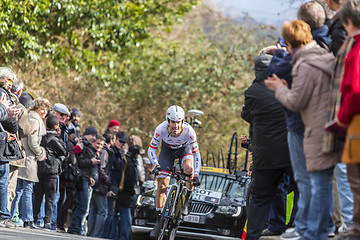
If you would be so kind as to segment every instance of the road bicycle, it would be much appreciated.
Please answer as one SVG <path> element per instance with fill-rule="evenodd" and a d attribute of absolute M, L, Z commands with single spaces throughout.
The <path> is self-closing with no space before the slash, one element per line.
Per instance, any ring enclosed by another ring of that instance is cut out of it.
<path fill-rule="evenodd" d="M 186 182 L 192 183 L 192 181 L 185 178 L 192 176 L 184 172 L 181 166 L 180 171 L 176 171 L 175 165 L 171 173 L 171 178 L 174 178 L 176 180 L 175 184 L 171 185 L 170 189 L 167 193 L 167 197 L 161 214 L 159 223 L 161 227 L 158 235 L 156 240 L 174 240 L 180 223 L 182 222 L 182 211 L 184 210 L 185 204 L 190 199 L 186 199 L 187 188 L 185 186 Z M 166 234 L 166 230 L 168 233 L 165 239 Z"/>

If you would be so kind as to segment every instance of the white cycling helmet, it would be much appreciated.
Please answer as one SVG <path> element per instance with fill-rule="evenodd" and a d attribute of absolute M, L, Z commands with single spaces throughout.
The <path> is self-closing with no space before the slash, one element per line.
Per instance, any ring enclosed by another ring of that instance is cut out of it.
<path fill-rule="evenodd" d="M 183 109 L 183 108 L 179 107 L 181 106 L 174 105 L 170 107 L 169 107 L 166 112 L 166 120 L 170 119 L 171 120 L 176 122 L 183 121 L 185 117 L 185 113 Z"/>

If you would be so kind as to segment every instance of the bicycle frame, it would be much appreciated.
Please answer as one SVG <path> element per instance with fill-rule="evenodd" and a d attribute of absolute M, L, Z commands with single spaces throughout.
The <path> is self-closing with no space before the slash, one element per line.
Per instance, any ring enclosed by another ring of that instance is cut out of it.
<path fill-rule="evenodd" d="M 171 176 L 171 177 L 176 179 L 176 183 L 170 186 L 170 190 L 168 191 L 166 200 L 163 209 L 161 216 L 160 224 L 162 224 L 162 228 L 160 230 L 157 240 L 162 240 L 165 235 L 166 228 L 168 231 L 168 239 L 171 240 L 175 239 L 175 237 L 178 227 L 181 222 L 181 212 L 184 208 L 186 199 L 185 198 L 186 194 L 185 187 L 186 182 L 192 182 L 186 179 L 185 178 L 190 176 L 184 173 L 182 167 L 180 173 L 175 171 L 175 166 Z"/>

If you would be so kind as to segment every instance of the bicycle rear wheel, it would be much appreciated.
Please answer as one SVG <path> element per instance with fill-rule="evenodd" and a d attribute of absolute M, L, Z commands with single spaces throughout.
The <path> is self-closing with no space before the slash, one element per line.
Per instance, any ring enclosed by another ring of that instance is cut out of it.
<path fill-rule="evenodd" d="M 162 211 L 160 221 L 161 229 L 160 229 L 158 237 L 155 239 L 159 240 L 163 240 L 165 235 L 166 230 L 168 227 L 169 222 L 170 220 L 169 218 L 171 210 L 175 200 L 176 189 L 177 187 L 173 185 L 169 191 Z"/>
<path fill-rule="evenodd" d="M 227 168 L 228 168 L 230 174 L 232 174 L 235 172 L 236 168 L 237 161 L 238 147 L 238 139 L 237 134 L 235 131 L 232 137 L 228 154 L 227 164 Z"/>

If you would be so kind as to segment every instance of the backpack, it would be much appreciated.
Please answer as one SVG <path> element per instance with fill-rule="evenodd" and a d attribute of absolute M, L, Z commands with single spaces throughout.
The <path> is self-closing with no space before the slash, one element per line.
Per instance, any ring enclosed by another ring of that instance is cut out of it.
<path fill-rule="evenodd" d="M 46 151 L 46 159 L 42 161 L 38 161 L 38 176 L 45 175 L 55 175 L 61 173 L 61 163 L 59 159 L 55 157 L 51 150 L 45 149 Z"/>

